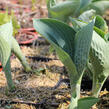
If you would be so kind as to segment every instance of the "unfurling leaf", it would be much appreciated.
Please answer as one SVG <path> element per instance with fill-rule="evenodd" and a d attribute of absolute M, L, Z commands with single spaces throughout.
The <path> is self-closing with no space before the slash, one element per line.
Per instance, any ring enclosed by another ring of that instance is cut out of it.
<path fill-rule="evenodd" d="M 94 23 L 93 21 L 79 30 L 77 31 L 76 31 L 72 28 L 66 24 L 57 20 L 51 19 L 34 19 L 33 23 L 36 30 L 38 32 L 45 38 L 50 42 L 56 51 L 60 59 L 63 63 L 67 69 L 70 77 L 71 89 L 72 93 L 71 91 L 72 98 L 71 105 L 70 103 L 69 109 L 76 109 L 74 108 L 78 106 L 76 105 L 80 96 L 80 86 L 83 73 L 84 68 L 86 65 L 86 64 L 88 57 L 90 47 L 92 38 L 93 31 L 93 27 Z"/>

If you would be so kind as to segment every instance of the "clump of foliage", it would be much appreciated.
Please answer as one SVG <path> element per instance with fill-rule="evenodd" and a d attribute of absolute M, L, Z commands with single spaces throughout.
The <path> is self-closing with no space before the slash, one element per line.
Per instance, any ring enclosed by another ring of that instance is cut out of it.
<path fill-rule="evenodd" d="M 62 21 L 67 22 L 69 21 L 69 16 L 76 17 L 76 18 L 81 14 L 88 10 L 92 9 L 94 9 L 87 13 L 94 15 L 92 14 L 96 13 L 93 11 L 95 10 L 97 14 L 102 15 L 105 11 L 105 10 L 109 8 L 109 1 L 107 0 L 64 0 L 66 1 L 58 0 L 47 0 L 48 14 L 49 17 L 52 18 L 58 19 Z"/>
<path fill-rule="evenodd" d="M 69 105 L 69 109 L 87 109 L 91 108 L 92 105 L 98 101 L 98 96 L 103 85 L 105 81 L 109 75 L 108 70 L 109 70 L 108 59 L 108 42 L 109 38 L 108 27 L 104 19 L 100 16 L 96 16 L 95 22 L 92 21 L 90 24 L 90 19 L 93 19 L 93 16 L 96 10 L 96 13 L 102 15 L 107 8 L 109 8 L 109 1 L 101 0 L 67 0 L 63 1 L 57 0 L 47 0 L 48 12 L 48 16 L 51 18 L 57 19 L 59 20 L 47 19 L 40 19 L 34 20 L 34 26 L 37 31 L 48 40 L 56 51 L 60 59 L 66 67 L 68 71 L 70 79 L 71 91 L 71 104 Z M 90 97 L 82 98 L 81 100 L 80 95 L 80 89 L 82 77 L 83 76 L 86 65 L 87 62 L 87 67 L 89 68 L 93 75 L 92 96 Z M 68 25 L 61 22 L 62 21 L 67 22 L 68 21 L 72 22 L 72 27 L 68 26 Z M 72 19 L 72 16 L 77 18 L 80 20 L 74 19 Z M 88 105 L 83 105 L 86 104 Z"/>
<path fill-rule="evenodd" d="M 13 27 L 12 20 L 8 21 L 10 22 L 6 21 L 7 23 L 4 24 L 0 26 L 0 60 L 2 64 L 3 70 L 4 70 L 7 81 L 8 87 L 9 90 L 13 90 L 15 87 L 14 83 L 13 82 L 11 72 L 10 59 L 11 53 L 14 53 L 18 58 L 21 62 L 26 72 L 30 72 L 31 71 L 32 73 L 32 70 L 28 64 L 26 60 L 24 55 L 22 53 L 20 49 L 19 45 L 13 36 Z"/>
<path fill-rule="evenodd" d="M 98 96 L 103 85 L 105 81 L 109 75 L 108 71 L 109 69 L 108 70 L 109 65 L 108 60 L 109 56 L 108 58 L 108 45 L 109 47 L 108 43 L 109 33 L 107 32 L 107 28 L 108 29 L 105 21 L 102 17 L 98 16 L 96 16 L 95 24 L 93 34 L 91 45 L 89 56 L 88 67 L 91 71 L 93 74 L 93 79 L 92 94 L 93 96 L 98 97 Z M 73 24 L 76 24 L 72 26 L 74 27 L 73 28 L 77 31 L 82 28 L 88 23 L 86 22 L 85 22 L 77 20 L 71 19 Z"/>
<path fill-rule="evenodd" d="M 60 21 L 51 19 L 38 19 L 34 20 L 33 25 L 34 23 L 34 28 L 45 38 L 48 40 L 56 51 L 60 59 L 66 67 L 68 71 L 70 80 L 71 90 L 71 104 L 69 105 L 69 109 L 89 109 L 92 105 L 98 101 L 98 96 L 103 85 L 105 81 L 109 75 L 108 70 L 109 72 L 109 66 L 108 57 L 109 59 L 108 50 L 109 46 L 108 42 L 109 38 L 108 27 L 104 19 L 100 16 L 96 16 L 95 23 L 94 21 L 90 22 L 90 19 L 85 22 L 86 16 L 82 17 L 82 15 L 81 14 L 79 21 L 78 19 L 74 19 L 70 17 L 70 21 L 71 21 L 73 25 L 71 26 L 67 25 Z M 84 98 L 80 98 L 80 89 L 82 77 L 84 73 L 84 70 L 86 66 L 86 63 L 93 75 L 92 95 L 92 97 Z M 86 104 L 88 105 L 84 105 L 84 103 Z"/>
<path fill-rule="evenodd" d="M 94 97 L 80 98 L 80 92 L 81 82 L 84 71 L 84 69 L 88 60 L 89 53 L 92 39 L 93 31 L 94 21 L 91 22 L 80 29 L 79 28 L 76 32 L 75 29 L 64 23 L 60 21 L 51 19 L 36 19 L 38 20 L 34 20 L 33 25 L 34 23 L 34 28 L 45 38 L 49 41 L 56 51 L 61 61 L 62 61 L 66 68 L 67 68 L 70 79 L 71 91 L 71 104 L 69 105 L 69 109 L 88 109 L 94 104 L 98 101 L 98 99 Z M 84 103 L 86 104 L 88 105 L 84 105 Z"/>

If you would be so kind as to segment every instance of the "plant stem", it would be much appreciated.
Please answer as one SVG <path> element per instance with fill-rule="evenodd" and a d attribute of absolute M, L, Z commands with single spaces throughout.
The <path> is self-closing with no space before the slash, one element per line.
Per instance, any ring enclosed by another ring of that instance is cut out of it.
<path fill-rule="evenodd" d="M 106 77 L 102 75 L 98 76 L 97 74 L 96 76 L 94 72 L 93 76 L 93 80 L 92 91 L 92 96 L 97 97 L 98 97 L 102 87 L 107 77 Z"/>
<path fill-rule="evenodd" d="M 80 82 L 75 83 L 77 84 L 71 84 L 71 96 L 75 98 L 75 97 L 80 98 Z"/>
<path fill-rule="evenodd" d="M 75 86 L 74 84 L 72 88 L 71 91 L 72 89 L 71 96 L 71 102 L 69 106 L 69 109 L 77 109 L 78 105 L 78 100 L 80 97 L 80 84 L 77 83 Z"/>
<path fill-rule="evenodd" d="M 26 72 L 31 72 L 32 70 L 28 64 L 24 55 L 23 55 L 21 50 L 16 40 L 13 38 L 12 43 L 12 52 L 17 56 L 24 68 Z"/>
<path fill-rule="evenodd" d="M 3 67 L 4 73 L 5 71 L 5 76 L 7 80 L 8 89 L 11 91 L 13 91 L 15 88 L 15 86 L 12 79 L 11 71 L 10 58 L 10 56 L 5 67 Z"/>
<path fill-rule="evenodd" d="M 80 97 L 80 87 L 81 89 L 80 85 L 81 87 L 81 82 L 83 74 L 82 74 L 79 79 L 75 81 L 75 80 L 71 78 L 74 77 L 70 75 L 70 79 L 71 89 L 71 102 L 69 106 L 69 109 L 77 109 L 78 105 L 78 100 Z"/>

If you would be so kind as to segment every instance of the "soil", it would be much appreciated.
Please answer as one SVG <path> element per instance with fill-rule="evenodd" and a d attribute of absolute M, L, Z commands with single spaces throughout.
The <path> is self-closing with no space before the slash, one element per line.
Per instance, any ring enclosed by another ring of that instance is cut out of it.
<path fill-rule="evenodd" d="M 48 42 L 39 35 L 38 34 L 38 38 L 32 43 L 28 45 L 20 45 L 22 51 L 26 57 L 32 69 L 36 69 L 39 71 L 39 75 L 38 75 L 34 73 L 26 73 L 18 59 L 13 55 L 12 54 L 11 60 L 11 64 L 13 80 L 16 86 L 16 89 L 12 92 L 10 92 L 6 93 L 7 86 L 6 81 L 6 79 L 3 71 L 0 72 L 0 109 L 67 109 L 70 102 L 70 89 L 66 84 L 62 84 L 61 86 L 56 89 L 52 88 L 56 85 L 60 78 L 66 79 L 68 76 L 64 67 L 64 66 L 58 58 L 58 57 L 55 52 L 51 53 L 49 52 L 49 48 L 50 46 Z M 3 0 L 5 1 L 0 1 L 0 9 L 1 11 L 5 11 L 8 6 L 9 12 L 13 9 L 20 24 L 21 24 L 21 28 L 29 28 L 33 27 L 32 20 L 34 18 L 43 18 L 47 17 L 47 11 L 46 7 L 45 0 L 37 0 L 37 1 L 34 5 L 34 10 L 32 6 L 31 0 Z M 108 87 L 107 88 L 109 82 L 107 82 L 104 87 L 99 96 L 100 100 L 99 103 L 95 104 L 92 108 L 93 109 L 109 109 L 109 92 L 107 91 Z M 84 77 L 82 84 L 81 93 L 81 97 L 84 97 L 90 95 L 91 83 L 92 85 L 90 78 L 89 80 Z M 32 37 L 33 36 L 27 36 L 27 38 L 25 32 L 24 34 L 20 35 L 20 37 L 24 37 L 24 36 L 28 39 Z M 22 38 L 18 39 L 21 41 L 26 39 Z M 16 36 L 16 37 L 19 36 L 19 32 Z"/>

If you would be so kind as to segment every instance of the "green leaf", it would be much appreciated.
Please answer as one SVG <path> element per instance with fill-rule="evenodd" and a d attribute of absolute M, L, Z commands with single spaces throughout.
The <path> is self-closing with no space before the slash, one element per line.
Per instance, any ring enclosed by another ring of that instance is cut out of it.
<path fill-rule="evenodd" d="M 89 9 L 93 9 L 97 11 L 95 12 L 100 15 L 104 14 L 104 13 L 109 7 L 109 1 L 99 1 L 95 2 L 92 2 L 88 7 Z"/>
<path fill-rule="evenodd" d="M 92 22 L 84 27 L 78 32 L 77 33 L 75 37 L 75 32 L 72 28 L 65 24 L 61 22 L 55 20 L 47 19 L 36 19 L 38 20 L 34 20 L 33 23 L 36 30 L 37 31 L 45 37 L 54 47 L 58 53 L 59 56 L 61 60 L 70 70 L 70 72 L 73 71 L 71 67 L 68 67 L 72 64 L 71 63 L 70 59 L 73 60 L 79 72 L 79 74 L 81 74 L 86 64 L 89 52 L 92 37 L 93 29 L 93 25 L 94 23 Z M 74 66 L 73 63 L 72 66 Z M 67 62 L 68 60 L 68 64 Z"/>
<path fill-rule="evenodd" d="M 56 20 L 50 19 L 37 19 L 33 21 L 33 24 L 36 30 L 45 37 L 48 41 L 52 41 L 53 42 L 61 48 L 70 55 L 70 56 L 73 60 L 73 53 L 74 49 L 73 51 L 74 43 L 75 33 L 76 33 L 71 27 L 66 24 Z"/>
<path fill-rule="evenodd" d="M 93 34 L 92 44 L 91 42 L 90 58 L 91 62 L 93 65 L 94 70 L 96 73 L 96 75 L 100 74 L 100 72 L 101 74 L 104 67 L 105 66 L 103 65 L 108 66 L 108 59 L 107 61 L 108 55 L 107 54 L 108 52 L 106 54 L 107 49 L 108 51 L 107 46 L 106 41 L 102 38 L 95 32 Z"/>
<path fill-rule="evenodd" d="M 13 33 L 12 22 L 11 21 L 1 26 L 0 27 L 0 61 L 1 61 L 3 66 L 5 66 L 10 56 L 11 52 L 11 48 L 12 34 Z"/>
<path fill-rule="evenodd" d="M 0 35 L 0 60 L 2 64 L 2 65 L 4 68 L 10 56 L 11 52 L 10 46 L 4 38 Z"/>
<path fill-rule="evenodd" d="M 105 32 L 104 32 L 100 29 L 95 26 L 94 25 L 94 29 L 96 33 L 98 33 L 105 41 Z"/>
<path fill-rule="evenodd" d="M 80 0 L 79 7 L 78 9 L 77 7 L 76 13 L 75 11 L 74 16 L 79 16 L 81 12 L 82 13 L 85 7 L 86 8 L 91 2 L 91 0 Z"/>
<path fill-rule="evenodd" d="M 51 9 L 51 11 L 57 12 L 57 15 L 59 12 L 60 15 L 64 14 L 68 14 L 70 12 L 70 13 L 74 11 L 73 10 L 76 10 L 74 8 L 79 5 L 80 1 L 78 0 L 70 0 L 62 2 L 50 7 Z M 71 10 L 70 10 L 70 9 L 71 9 Z"/>
<path fill-rule="evenodd" d="M 56 0 L 46 0 L 48 10 L 51 8 L 49 7 L 56 5 Z"/>
<path fill-rule="evenodd" d="M 93 67 L 93 82 L 92 95 L 98 97 L 100 91 L 106 79 L 109 75 L 109 60 L 108 62 L 109 57 L 108 52 L 109 50 L 108 43 L 101 37 L 95 32 L 94 31 L 91 45 L 90 53 L 89 58 L 90 56 L 90 61 Z"/>
<path fill-rule="evenodd" d="M 74 30 L 77 31 L 81 28 L 85 26 L 85 25 L 88 23 L 77 19 L 74 19 L 70 17 L 70 19 L 72 22 Z M 104 32 L 100 29 L 98 27 L 94 26 L 94 30 L 104 39 L 105 39 L 104 36 L 105 36 L 105 32 Z"/>
<path fill-rule="evenodd" d="M 93 88 L 92 92 L 93 96 L 99 97 L 98 96 L 100 91 L 105 80 L 108 76 L 109 75 L 108 71 L 109 71 L 108 69 L 109 63 L 108 61 L 109 57 L 108 53 L 109 49 L 109 45 L 105 40 L 107 39 L 104 37 L 108 37 L 108 33 L 106 36 L 104 33 L 105 32 L 101 32 L 104 34 L 102 38 L 102 34 L 101 36 L 98 34 L 101 34 L 100 31 L 97 31 L 96 29 L 97 28 L 98 30 L 101 30 L 99 29 L 97 27 L 95 28 L 94 26 L 94 28 L 93 35 L 92 39 L 90 52 L 89 55 L 90 61 L 93 69 L 91 69 L 93 72 Z M 85 23 L 76 21 L 75 25 L 73 25 L 77 27 L 76 24 L 79 26 L 79 31 L 81 27 L 82 28 L 87 24 Z"/>
<path fill-rule="evenodd" d="M 80 10 L 85 7 L 89 5 L 91 2 L 91 0 L 80 0 Z"/>
<path fill-rule="evenodd" d="M 7 42 L 11 47 L 11 44 L 12 38 L 13 30 L 12 21 L 9 22 L 0 26 L 0 33 L 1 37 L 3 37 Z"/>
<path fill-rule="evenodd" d="M 69 78 L 72 78 L 71 82 L 72 84 L 78 80 L 78 74 L 76 68 L 76 67 L 71 58 L 65 51 L 56 45 L 54 43 L 54 46 L 59 57 L 59 58 L 63 63 L 66 67 L 68 71 L 70 74 L 71 75 L 73 76 L 71 77 Z"/>
<path fill-rule="evenodd" d="M 92 10 L 88 10 L 82 13 L 78 18 L 79 19 L 86 22 L 89 22 L 95 14 L 95 10 L 91 9 Z"/>
<path fill-rule="evenodd" d="M 48 10 L 48 14 L 50 18 L 53 18 L 58 19 L 63 21 L 67 21 L 69 16 L 74 14 L 76 12 L 77 8 L 75 7 L 79 7 L 80 3 L 80 0 L 67 0 L 69 1 L 64 1 L 60 3 L 55 3 L 53 2 L 53 5 L 48 4 L 48 8 L 49 6 Z M 49 0 L 48 3 L 52 3 L 51 2 L 55 0 Z"/>
<path fill-rule="evenodd" d="M 78 109 L 90 109 L 93 105 L 99 101 L 99 99 L 94 97 L 87 97 L 79 99 L 78 104 Z"/>
<path fill-rule="evenodd" d="M 108 31 L 108 27 L 105 20 L 100 16 L 97 15 L 96 17 L 95 24 L 96 28 L 97 27 L 106 33 Z"/>
<path fill-rule="evenodd" d="M 32 69 L 31 68 L 28 64 L 25 57 L 22 52 L 18 43 L 14 37 L 12 37 L 12 39 L 11 50 L 20 61 L 23 66 L 25 71 L 28 72 L 32 72 Z"/>
<path fill-rule="evenodd" d="M 13 34 L 13 30 L 12 21 L 9 22 L 0 26 L 0 60 L 2 64 L 4 72 L 5 72 L 5 74 L 7 81 L 8 87 L 11 91 L 12 90 L 15 88 L 14 84 L 12 80 L 11 72 L 10 59 L 11 52 L 14 52 L 15 55 L 19 56 L 19 58 L 26 71 L 32 71 L 28 64 L 27 63 L 25 57 L 23 56 L 19 46 L 17 42 L 12 35 Z"/>
<path fill-rule="evenodd" d="M 73 77 L 76 81 L 77 76 L 76 78 L 74 77 L 78 75 L 77 74 L 76 68 L 72 60 L 73 60 L 74 51 L 73 49 L 74 45 L 75 31 L 69 26 L 59 21 L 51 19 L 34 19 L 33 22 L 34 28 L 53 45 L 56 50 L 56 52 L 57 52 L 60 59 L 65 65 L 68 69 L 68 73 L 69 72 L 73 75 L 72 79 Z"/>
<path fill-rule="evenodd" d="M 5 72 L 5 74 L 7 81 L 8 87 L 11 91 L 12 90 L 14 89 L 14 85 L 12 79 L 10 66 L 10 62 L 11 48 L 12 38 L 13 30 L 12 21 L 9 22 L 0 26 L 0 60 L 2 64 L 4 72 Z"/>
<path fill-rule="evenodd" d="M 71 98 L 71 102 L 68 109 L 77 109 L 78 103 L 78 99 L 76 98 Z"/>
<path fill-rule="evenodd" d="M 59 57 L 59 58 L 63 63 L 66 67 L 70 76 L 70 80 L 72 93 L 72 101 L 70 107 L 72 109 L 76 107 L 77 107 L 78 100 L 80 93 L 80 87 L 81 79 L 84 67 L 85 67 L 87 61 L 92 38 L 93 28 L 94 22 L 93 21 L 79 30 L 77 33 L 71 27 L 64 23 L 57 20 L 49 19 L 34 19 L 33 22 L 34 27 L 36 30 L 38 32 L 50 42 L 55 49 Z M 72 103 L 76 102 L 75 103 L 75 104 Z"/>
<path fill-rule="evenodd" d="M 75 42 L 74 40 L 75 44 L 75 52 L 74 50 L 75 53 L 74 58 L 74 62 L 76 66 L 78 73 L 81 74 L 83 72 L 84 68 L 86 65 L 86 64 L 88 57 L 91 44 L 93 31 L 94 21 L 92 21 L 92 22 L 85 26 L 76 33 Z"/>
<path fill-rule="evenodd" d="M 81 13 L 85 10 L 84 9 L 88 7 L 88 6 L 91 2 L 91 0 L 80 0 L 80 6 L 78 10 L 80 10 L 77 12 Z"/>
<path fill-rule="evenodd" d="M 106 33 L 104 37 L 106 41 L 109 41 L 109 31 L 107 34 Z"/>

